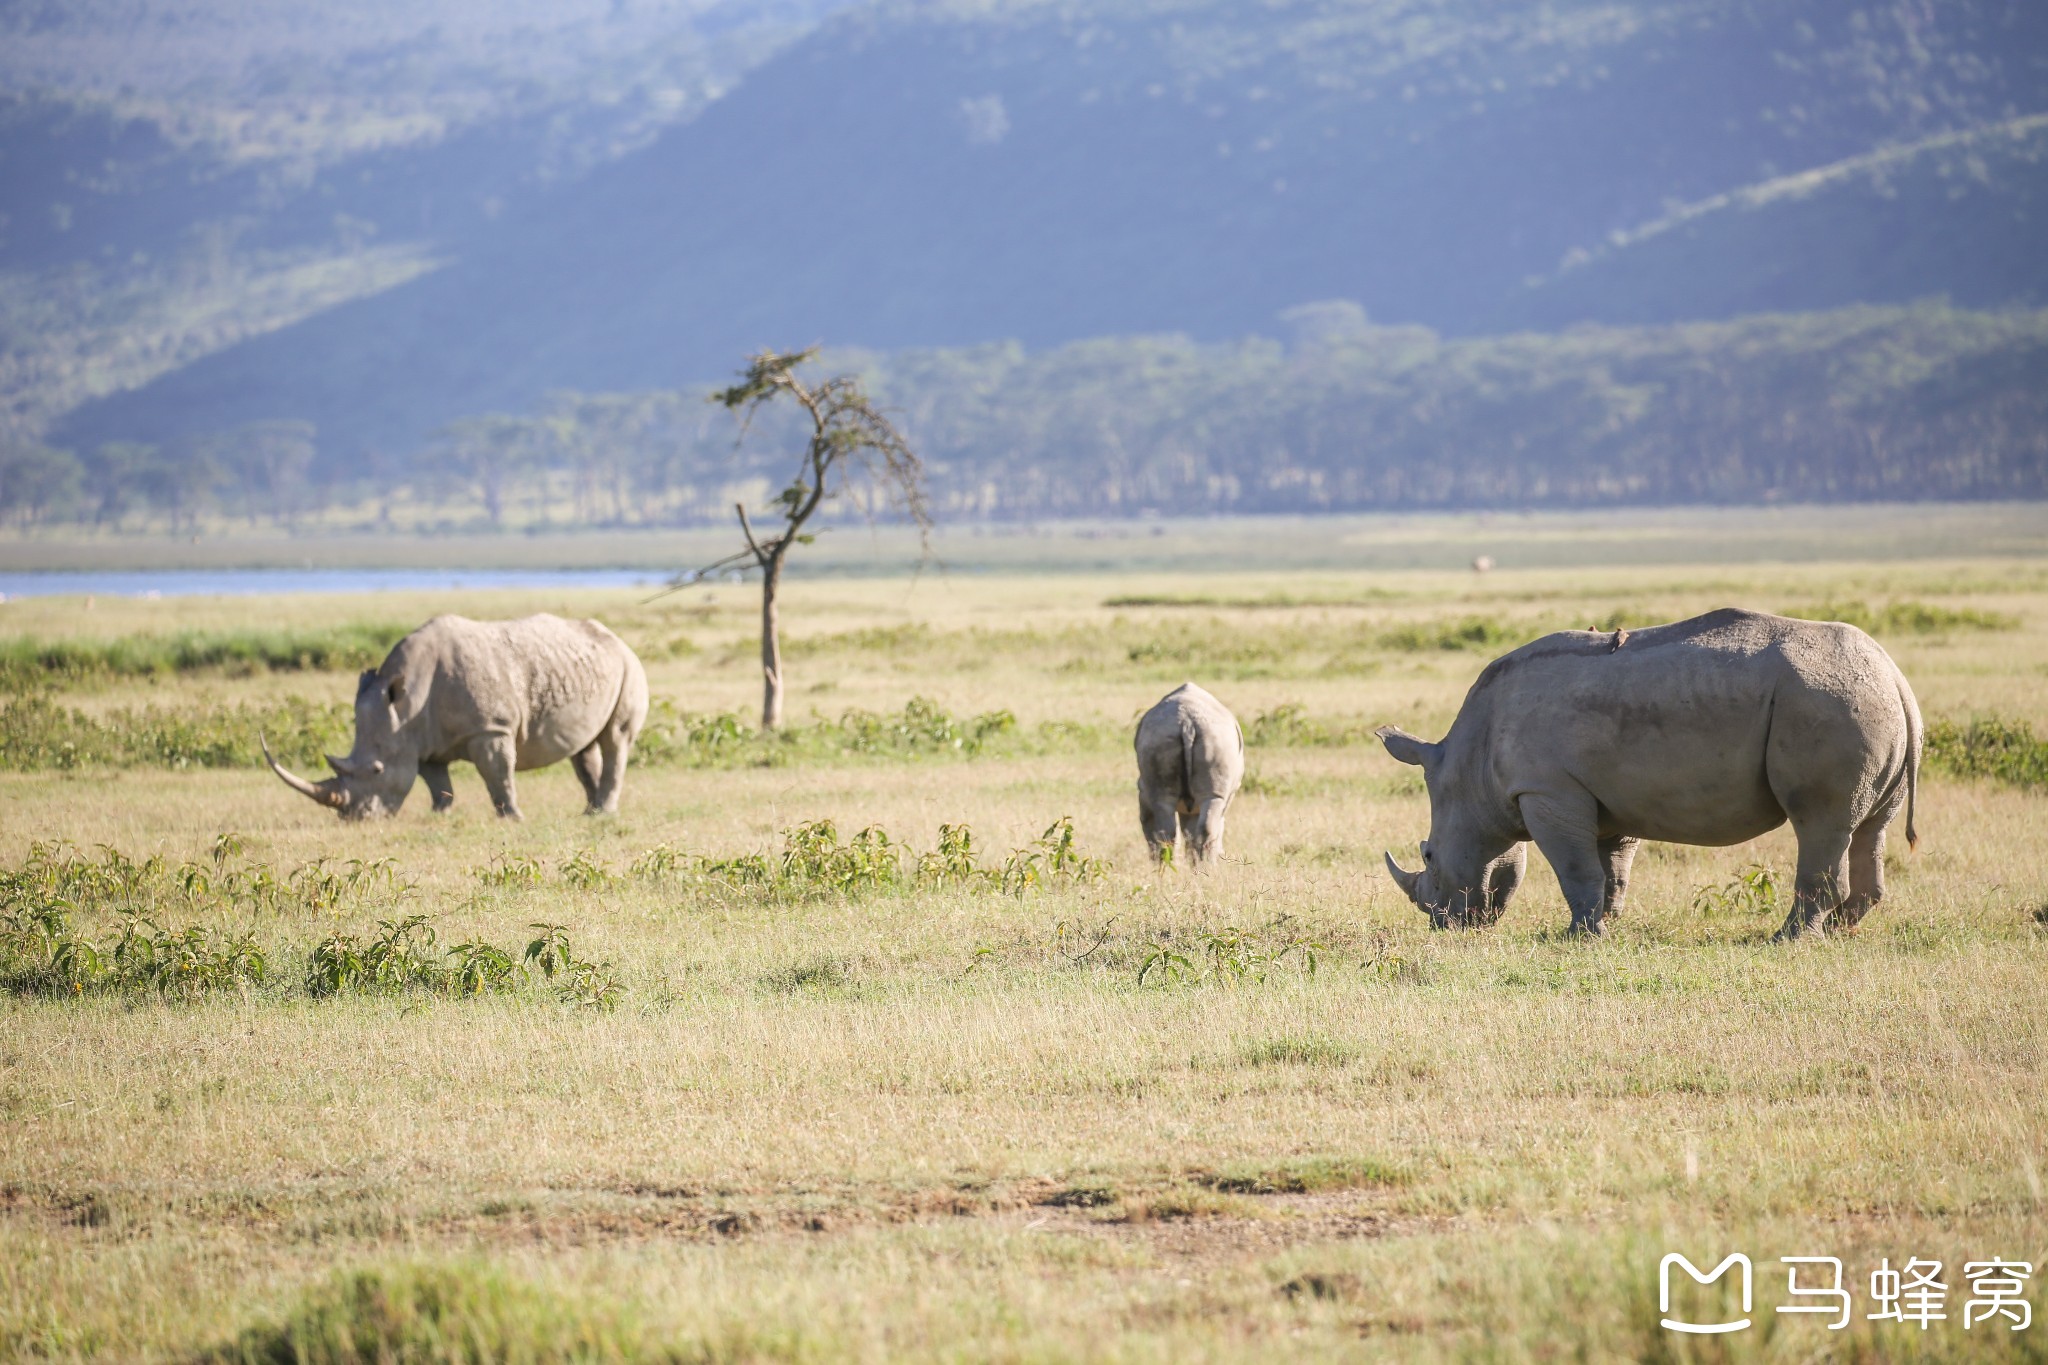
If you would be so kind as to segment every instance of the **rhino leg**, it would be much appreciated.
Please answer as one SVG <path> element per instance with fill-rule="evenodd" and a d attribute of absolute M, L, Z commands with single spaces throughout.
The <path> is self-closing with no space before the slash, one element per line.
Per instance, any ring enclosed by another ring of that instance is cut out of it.
<path fill-rule="evenodd" d="M 509 736 L 487 735 L 472 741 L 470 747 L 472 761 L 481 775 L 498 814 L 503 817 L 515 820 L 521 819 L 517 806 L 513 774 L 516 756 L 514 743 Z"/>
<path fill-rule="evenodd" d="M 586 813 L 593 815 L 617 813 L 631 744 L 621 726 L 613 725 L 606 728 L 592 744 L 571 759 L 585 790 L 587 799 Z"/>
<path fill-rule="evenodd" d="M 449 767 L 444 763 L 422 761 L 419 767 L 419 774 L 432 799 L 432 809 L 437 812 L 444 812 L 451 808 L 456 799 Z"/>
<path fill-rule="evenodd" d="M 1884 860 L 1887 826 L 1895 811 L 1885 810 L 1871 816 L 1856 830 L 1849 847 L 1849 895 L 1835 915 L 1834 922 L 1841 930 L 1854 930 L 1884 896 Z"/>
<path fill-rule="evenodd" d="M 1191 813 L 1181 814 L 1181 828 L 1192 866 L 1221 856 L 1227 798 L 1212 797 L 1202 801 Z"/>
<path fill-rule="evenodd" d="M 1605 885 L 1602 907 L 1602 918 L 1619 917 L 1625 905 L 1632 864 L 1641 840 L 1625 836 L 1614 836 L 1599 840 L 1598 852 L 1605 868 Z"/>
<path fill-rule="evenodd" d="M 1849 852 L 1853 832 L 1832 818 L 1817 821 L 1793 822 L 1798 845 L 1798 862 L 1795 876 L 1793 908 L 1776 936 L 1780 940 L 1795 939 L 1810 934 L 1823 935 L 1830 916 L 1842 902 L 1849 885 Z"/>
<path fill-rule="evenodd" d="M 1530 837 L 1555 871 L 1571 913 L 1571 933 L 1597 935 L 1603 932 L 1602 917 L 1608 882 L 1608 869 L 1599 847 L 1596 805 L 1589 795 L 1583 801 L 1553 797 L 1524 798 L 1521 811 Z"/>
<path fill-rule="evenodd" d="M 597 744 L 593 743 L 572 756 L 570 762 L 586 794 L 587 813 L 596 813 L 601 809 L 600 784 L 603 773 L 603 760 Z"/>
<path fill-rule="evenodd" d="M 634 734 L 629 722 L 619 720 L 605 730 L 598 742 L 603 762 L 598 784 L 596 813 L 616 813 L 619 807 L 626 770 L 633 745 Z"/>
<path fill-rule="evenodd" d="M 1141 782 L 1139 792 L 1141 827 L 1153 859 L 1157 862 L 1165 862 L 1171 857 L 1177 837 L 1178 821 L 1177 799 L 1172 793 L 1164 794 L 1151 790 Z"/>

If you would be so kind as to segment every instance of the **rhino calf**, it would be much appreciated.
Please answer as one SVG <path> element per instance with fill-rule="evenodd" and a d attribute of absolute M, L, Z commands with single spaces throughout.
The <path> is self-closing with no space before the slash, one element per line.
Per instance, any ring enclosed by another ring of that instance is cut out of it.
<path fill-rule="evenodd" d="M 1245 768 L 1242 731 L 1231 712 L 1213 695 L 1193 683 L 1185 683 L 1162 699 L 1140 719 L 1135 736 L 1141 825 L 1155 860 L 1167 860 L 1179 834 L 1184 835 L 1189 860 L 1196 865 L 1221 855 L 1226 811 L 1241 782 Z"/>
<path fill-rule="evenodd" d="M 571 759 L 592 814 L 617 811 L 629 754 L 645 723 L 649 699 L 645 672 L 633 651 L 601 623 L 542 614 L 507 621 L 481 622 L 451 615 L 436 616 L 399 642 L 379 667 L 361 674 L 355 702 L 356 732 L 350 755 L 327 760 L 335 776 L 313 783 L 286 770 L 263 745 L 267 763 L 287 785 L 351 820 L 397 813 L 417 778 L 424 781 L 439 812 L 455 801 L 448 764 L 465 759 L 477 766 L 499 815 L 519 819 L 513 773 Z"/>
<path fill-rule="evenodd" d="M 1439 926 L 1493 923 L 1522 879 L 1525 841 L 1533 841 L 1557 873 L 1577 932 L 1596 933 L 1622 903 L 1637 840 L 1720 846 L 1748 841 L 1790 820 L 1799 845 L 1793 904 L 1779 937 L 1821 932 L 1830 921 L 1852 929 L 1882 897 L 1885 831 L 1903 808 L 1910 846 L 1923 727 L 1912 689 L 1884 649 L 1854 627 L 1725 608 L 1684 622 L 1624 632 L 1562 632 L 1538 639 L 1491 663 L 1471 688 L 1446 738 L 1431 744 L 1387 726 L 1378 733 L 1391 756 L 1424 769 L 1432 826 L 1417 873 L 1385 859 L 1396 884 Z"/>

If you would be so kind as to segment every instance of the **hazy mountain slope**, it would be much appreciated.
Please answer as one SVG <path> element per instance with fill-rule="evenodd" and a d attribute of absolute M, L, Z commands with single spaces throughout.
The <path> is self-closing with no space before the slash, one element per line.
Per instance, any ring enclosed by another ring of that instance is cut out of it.
<path fill-rule="evenodd" d="M 376 0 L 336 7 L 229 0 L 78 0 L 57 5 L 0 0 L 0 442 L 36 439 L 49 418 L 83 399 L 137 385 L 225 346 L 392 285 L 546 193 L 693 115 L 742 74 L 844 0 L 524 0 L 502 5 L 465 0 Z"/>
<path fill-rule="evenodd" d="M 1533 325 L 1552 327 L 1589 319 L 1626 322 L 1728 316 L 1771 309 L 1819 309 L 1866 301 L 1902 301 L 1939 294 L 1975 307 L 2048 303 L 2048 115 L 2037 115 L 1959 134 L 1943 135 L 1754 185 L 1678 210 L 1572 261 L 1532 289 L 1522 315 Z"/>
<path fill-rule="evenodd" d="M 338 467 L 365 449 L 408 449 L 434 424 L 464 412 L 525 406 L 549 388 L 662 386 L 723 373 L 751 346 L 820 340 L 890 348 L 1013 337 L 1037 346 L 1093 335 L 1172 329 L 1211 339 L 1257 331 L 1283 307 L 1324 297 L 1359 299 L 1375 317 L 1474 333 L 1513 319 L 1523 285 L 1586 244 L 1760 179 L 2048 106 L 2048 7 L 1994 0 L 1872 2 L 1672 0 L 1532 6 L 1500 0 L 1307 0 L 1261 7 L 1192 0 L 1161 4 L 904 6 L 848 12 L 766 64 L 694 122 L 473 239 L 446 270 L 227 352 L 79 416 L 73 438 L 190 433 L 276 416 L 311 418 Z"/>

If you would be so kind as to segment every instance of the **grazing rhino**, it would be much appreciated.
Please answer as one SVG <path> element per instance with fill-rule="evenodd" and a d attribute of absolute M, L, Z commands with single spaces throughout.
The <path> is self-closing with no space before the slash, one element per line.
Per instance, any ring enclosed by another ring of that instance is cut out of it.
<path fill-rule="evenodd" d="M 1243 778 L 1244 746 L 1241 728 L 1228 708 L 1210 693 L 1193 683 L 1185 683 L 1162 699 L 1140 719 L 1135 737 L 1142 828 L 1155 859 L 1165 861 L 1174 847 L 1177 833 L 1184 833 L 1190 862 L 1197 864 L 1221 855 L 1226 811 Z"/>
<path fill-rule="evenodd" d="M 1903 807 L 1910 847 L 1922 737 L 1921 719 L 1911 688 L 1884 649 L 1858 628 L 1725 608 L 1683 622 L 1625 632 L 1563 632 L 1543 637 L 1496 660 L 1479 675 L 1444 741 L 1431 744 L 1387 726 L 1378 733 L 1393 758 L 1422 767 L 1430 799 L 1431 829 L 1418 873 L 1385 859 L 1396 884 L 1439 926 L 1493 923 L 1523 878 L 1526 840 L 1533 840 L 1559 876 L 1575 932 L 1600 933 L 1604 917 L 1621 909 L 1638 840 L 1721 846 L 1745 842 L 1790 820 L 1799 844 L 1793 904 L 1779 938 L 1823 931 L 1831 913 L 1852 929 L 1882 897 L 1885 830 Z"/>
<path fill-rule="evenodd" d="M 262 746 L 268 764 L 290 787 L 352 819 L 397 813 L 417 777 L 423 779 L 439 812 L 455 801 L 448 764 L 462 759 L 476 764 L 500 816 L 518 819 L 513 773 L 571 758 L 593 814 L 616 811 L 629 754 L 645 723 L 649 700 L 645 671 L 633 651 L 601 623 L 541 614 L 508 621 L 482 622 L 451 615 L 436 616 L 397 643 L 379 668 L 363 672 L 358 682 L 355 743 L 348 757 L 326 759 L 335 775 L 316 784 L 288 771 Z"/>

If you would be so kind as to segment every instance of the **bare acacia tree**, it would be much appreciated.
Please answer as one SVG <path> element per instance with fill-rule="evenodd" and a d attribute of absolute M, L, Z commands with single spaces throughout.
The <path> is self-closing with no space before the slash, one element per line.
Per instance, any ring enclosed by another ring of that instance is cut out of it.
<path fill-rule="evenodd" d="M 794 354 L 766 350 L 751 357 L 738 383 L 711 395 L 709 400 L 741 415 L 741 440 L 763 405 L 785 398 L 794 402 L 808 419 L 810 430 L 800 468 L 772 505 L 784 520 L 779 534 L 765 539 L 757 536 L 744 503 L 735 505 L 747 548 L 719 563 L 750 560 L 762 571 L 761 661 L 764 675 L 763 728 L 778 728 L 783 722 L 784 686 L 778 623 L 778 594 L 784 561 L 792 548 L 816 538 L 802 529 L 824 503 L 844 491 L 850 479 L 861 479 L 893 500 L 914 523 L 927 547 L 931 521 L 924 491 L 922 462 L 853 376 L 840 375 L 814 385 L 805 382 L 795 371 L 817 357 L 815 347 Z"/>

